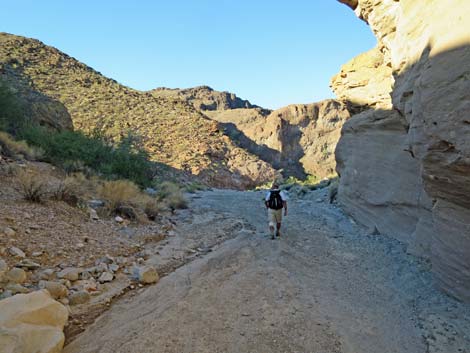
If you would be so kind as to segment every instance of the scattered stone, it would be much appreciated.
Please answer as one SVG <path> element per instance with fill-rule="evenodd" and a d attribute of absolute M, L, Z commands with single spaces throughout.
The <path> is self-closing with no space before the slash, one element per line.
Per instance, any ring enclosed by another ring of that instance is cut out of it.
<path fill-rule="evenodd" d="M 16 267 L 29 269 L 27 270 L 35 270 L 40 268 L 41 266 L 41 265 L 32 261 L 28 259 L 23 259 L 25 260 L 22 260 L 18 263 L 14 266 Z"/>
<path fill-rule="evenodd" d="M 41 280 L 48 280 L 52 278 L 54 274 L 54 270 L 52 269 L 44 269 L 38 273 L 38 278 Z"/>
<path fill-rule="evenodd" d="M 32 257 L 39 257 L 43 255 L 43 251 L 36 251 L 38 252 L 33 252 L 32 255 Z"/>
<path fill-rule="evenodd" d="M 7 236 L 10 237 L 14 236 L 16 233 L 14 229 L 13 231 L 13 229 L 9 227 L 5 227 L 4 229 L 3 227 L 2 233 Z"/>
<path fill-rule="evenodd" d="M 6 279 L 10 282 L 18 284 L 21 284 L 25 282 L 27 278 L 26 272 L 23 269 L 15 267 L 6 273 Z"/>
<path fill-rule="evenodd" d="M 60 303 L 66 306 L 70 304 L 68 303 L 70 303 L 68 298 L 62 298 L 58 300 Z"/>
<path fill-rule="evenodd" d="M 65 279 L 71 281 L 75 281 L 79 279 L 79 276 L 83 269 L 77 268 L 66 268 L 61 271 L 57 273 L 57 277 L 63 279 Z"/>
<path fill-rule="evenodd" d="M 80 242 L 76 244 L 76 248 L 79 249 L 81 249 L 85 247 L 86 246 L 82 243 Z"/>
<path fill-rule="evenodd" d="M 97 199 L 93 199 L 88 201 L 88 205 L 91 209 L 95 210 L 97 209 L 105 206 L 105 202 L 102 200 Z"/>
<path fill-rule="evenodd" d="M 10 247 L 9 250 L 10 255 L 17 257 L 24 258 L 26 257 L 25 253 L 20 249 L 16 247 Z"/>
<path fill-rule="evenodd" d="M 119 269 L 119 265 L 115 264 L 112 264 L 108 266 L 110 271 L 115 272 L 117 272 Z"/>
<path fill-rule="evenodd" d="M 109 269 L 107 264 L 105 263 L 100 263 L 100 264 L 96 266 L 96 272 L 107 272 Z"/>
<path fill-rule="evenodd" d="M 133 275 L 135 279 L 144 284 L 149 284 L 158 282 L 159 278 L 159 276 L 155 268 L 150 266 L 144 266 L 142 267 L 136 267 L 135 266 Z"/>
<path fill-rule="evenodd" d="M 87 280 L 79 280 L 75 282 L 73 287 L 71 288 L 74 289 L 76 291 L 87 290 L 85 291 L 92 292 L 97 290 L 97 284 L 94 278 L 91 279 Z"/>
<path fill-rule="evenodd" d="M 3 278 L 8 270 L 8 266 L 6 262 L 2 259 L 0 259 L 0 282 L 2 282 Z"/>
<path fill-rule="evenodd" d="M 99 217 L 95 209 L 91 208 L 89 208 L 89 216 L 90 220 L 99 220 Z"/>
<path fill-rule="evenodd" d="M 116 222 L 119 223 L 123 223 L 124 221 L 124 219 L 122 217 L 118 216 L 116 216 L 115 219 Z"/>
<path fill-rule="evenodd" d="M 103 272 L 99 278 L 98 279 L 99 282 L 102 283 L 107 282 L 111 282 L 113 280 L 114 276 L 112 273 L 108 272 Z"/>
<path fill-rule="evenodd" d="M 0 344 L 1 352 L 12 352 L 33 353 L 37 352 L 46 353 L 61 352 L 64 344 L 64 337 L 63 330 L 68 318 L 68 311 L 63 305 L 53 300 L 47 291 L 42 290 L 27 294 L 21 294 L 10 297 L 0 301 Z"/>
<path fill-rule="evenodd" d="M 87 280 L 91 278 L 92 278 L 92 274 L 87 270 L 83 271 L 82 271 L 80 275 L 80 280 Z"/>
<path fill-rule="evenodd" d="M 68 294 L 68 290 L 66 286 L 58 282 L 50 281 L 40 281 L 38 285 L 40 289 L 46 289 L 54 299 L 60 299 L 66 297 Z"/>
<path fill-rule="evenodd" d="M 83 290 L 81 291 L 75 292 L 70 295 L 69 298 L 70 305 L 74 305 L 83 304 L 89 301 L 90 299 L 90 295 L 87 291 Z"/>
<path fill-rule="evenodd" d="M 5 290 L 7 290 L 14 294 L 22 293 L 23 294 L 31 292 L 31 290 L 25 287 L 20 284 L 16 283 L 9 283 L 5 286 Z"/>

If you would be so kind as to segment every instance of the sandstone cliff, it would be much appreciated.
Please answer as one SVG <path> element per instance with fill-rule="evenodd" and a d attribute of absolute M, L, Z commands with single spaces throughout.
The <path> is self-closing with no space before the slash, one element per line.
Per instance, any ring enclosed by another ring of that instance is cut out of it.
<path fill-rule="evenodd" d="M 470 3 L 465 0 L 434 1 L 416 0 L 362 0 L 356 1 L 340 0 L 355 10 L 358 16 L 369 24 L 378 41 L 377 46 L 343 66 L 340 73 L 332 79 L 332 87 L 339 98 L 350 102 L 364 111 L 352 117 L 344 126 L 341 138 L 336 150 L 337 170 L 340 175 L 339 200 L 345 209 L 362 223 L 380 232 L 394 236 L 408 244 L 409 251 L 428 258 L 441 288 L 457 298 L 470 301 L 470 117 L 470 26 Z"/>

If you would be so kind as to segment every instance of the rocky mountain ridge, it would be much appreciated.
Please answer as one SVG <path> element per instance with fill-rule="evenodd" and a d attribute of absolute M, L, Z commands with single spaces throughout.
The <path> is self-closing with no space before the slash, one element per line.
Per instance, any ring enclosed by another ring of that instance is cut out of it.
<path fill-rule="evenodd" d="M 213 186 L 225 187 L 244 188 L 266 182 L 274 177 L 275 171 L 270 165 L 235 145 L 219 131 L 217 124 L 209 119 L 184 100 L 172 97 L 158 97 L 149 92 L 141 92 L 124 86 L 54 48 L 45 45 L 40 41 L 4 33 L 0 33 L 0 54 L 1 78 L 7 82 L 27 101 L 32 101 L 34 96 L 43 96 L 40 107 L 45 107 L 37 117 L 40 123 L 63 128 L 71 128 L 71 122 L 74 128 L 89 133 L 97 130 L 114 140 L 118 140 L 130 132 L 140 137 L 143 145 L 154 160 L 191 174 Z"/>

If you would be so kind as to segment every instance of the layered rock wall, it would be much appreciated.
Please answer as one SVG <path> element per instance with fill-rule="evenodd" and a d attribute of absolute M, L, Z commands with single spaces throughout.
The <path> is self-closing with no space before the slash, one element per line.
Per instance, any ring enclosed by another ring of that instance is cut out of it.
<path fill-rule="evenodd" d="M 361 0 L 357 1 L 339 1 L 350 6 L 358 16 L 369 24 L 378 41 L 376 47 L 342 67 L 341 72 L 332 79 L 332 86 L 337 96 L 365 110 L 354 116 L 345 124 L 336 152 L 337 170 L 340 175 L 339 200 L 343 207 L 362 223 L 382 233 L 393 235 L 408 244 L 410 251 L 430 259 L 440 287 L 457 298 L 470 301 L 470 73 L 470 2 L 463 0 L 433 1 L 420 0 Z"/>

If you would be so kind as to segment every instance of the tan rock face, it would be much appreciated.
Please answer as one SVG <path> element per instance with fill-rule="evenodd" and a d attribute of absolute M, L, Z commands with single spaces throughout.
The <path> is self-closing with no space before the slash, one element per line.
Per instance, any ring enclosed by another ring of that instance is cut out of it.
<path fill-rule="evenodd" d="M 272 165 L 277 169 L 283 169 L 287 174 L 302 177 L 308 174 L 324 177 L 334 174 L 335 168 L 334 151 L 340 135 L 340 130 L 345 121 L 349 118 L 350 114 L 345 104 L 334 100 L 327 100 L 320 103 L 291 105 L 277 110 L 266 116 L 259 111 L 251 109 L 238 109 L 209 115 L 220 123 L 227 135 L 240 146 Z"/>
<path fill-rule="evenodd" d="M 366 108 L 374 109 L 356 115 L 345 124 L 336 152 L 337 169 L 341 177 L 338 196 L 343 207 L 365 225 L 377 227 L 380 232 L 396 236 L 409 244 L 409 250 L 430 259 L 441 288 L 457 298 L 470 301 L 470 146 L 470 99 L 468 95 L 470 88 L 470 2 L 462 0 L 451 0 L 444 2 L 433 2 L 412 0 L 392 1 L 358 0 L 357 5 L 351 4 L 358 16 L 368 22 L 378 41 L 377 47 L 346 64 L 338 75 L 332 79 L 332 87 L 339 97 Z"/>
<path fill-rule="evenodd" d="M 68 311 L 64 306 L 52 299 L 47 291 L 43 290 L 27 294 L 19 294 L 9 298 L 0 301 L 0 352 L 45 353 L 57 353 L 61 352 L 64 342 L 63 328 L 67 321 L 68 317 Z"/>

